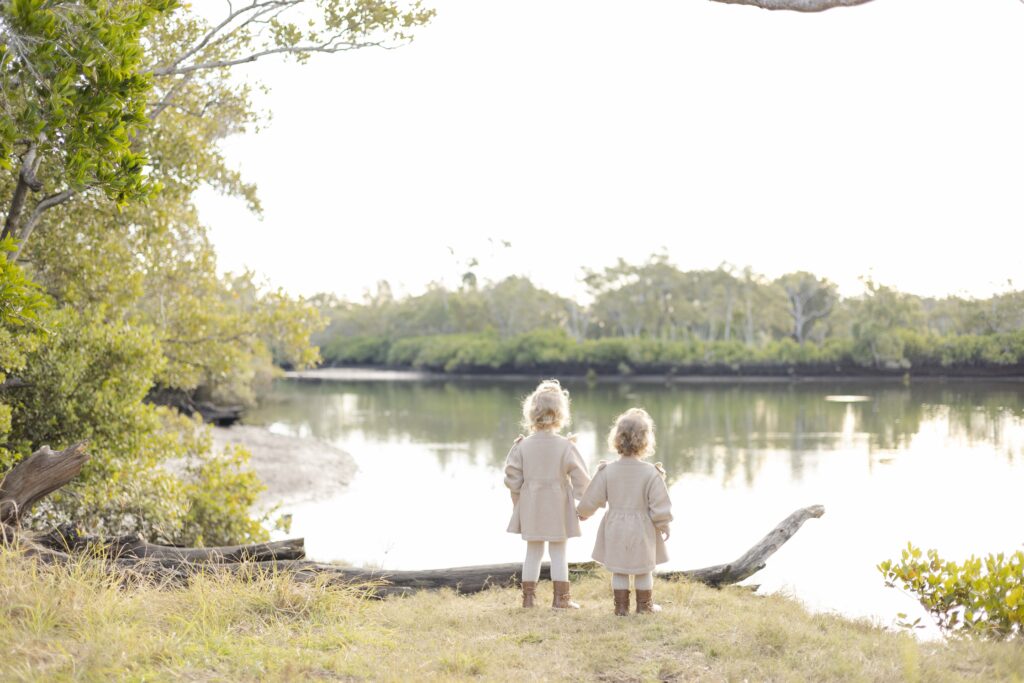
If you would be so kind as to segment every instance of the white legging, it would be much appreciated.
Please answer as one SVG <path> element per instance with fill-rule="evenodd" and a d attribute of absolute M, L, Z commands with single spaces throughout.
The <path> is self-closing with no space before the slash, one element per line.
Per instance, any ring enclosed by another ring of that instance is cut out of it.
<path fill-rule="evenodd" d="M 633 577 L 635 590 L 653 590 L 653 573 L 649 573 L 632 575 Z M 630 579 L 631 575 L 627 574 L 613 573 L 612 578 L 612 588 L 615 590 L 629 590 L 630 586 Z"/>
<path fill-rule="evenodd" d="M 535 581 L 539 579 L 542 560 L 544 555 L 545 541 L 528 541 L 526 557 L 523 564 L 522 575 L 522 581 Z M 547 542 L 550 560 L 551 581 L 568 581 L 569 579 L 566 551 L 566 541 L 559 542 Z"/>

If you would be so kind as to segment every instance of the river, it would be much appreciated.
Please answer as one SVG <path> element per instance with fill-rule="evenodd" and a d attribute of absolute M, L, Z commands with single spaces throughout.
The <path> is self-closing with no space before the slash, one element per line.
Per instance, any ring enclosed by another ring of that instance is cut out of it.
<path fill-rule="evenodd" d="M 604 439 L 614 416 L 631 405 L 645 407 L 656 421 L 658 449 L 653 459 L 665 463 L 676 517 L 668 547 L 672 561 L 658 569 L 689 568 L 732 561 L 797 507 L 824 504 L 826 516 L 808 522 L 748 583 L 795 596 L 813 610 L 837 612 L 890 625 L 896 613 L 923 614 L 910 597 L 884 586 L 875 564 L 897 556 L 908 540 L 952 558 L 1019 549 L 1024 539 L 1024 383 L 948 382 L 895 383 L 827 382 L 752 384 L 579 383 L 566 382 L 572 396 L 573 424 L 581 451 L 592 467 L 609 456 Z M 305 536 L 310 557 L 397 570 L 520 561 L 524 542 L 504 531 L 512 505 L 501 480 L 504 457 L 519 429 L 519 400 L 534 386 L 528 382 L 489 380 L 385 380 L 371 373 L 356 380 L 313 382 L 281 379 L 247 421 L 286 435 L 320 438 L 353 454 L 359 469 L 350 486 L 320 500 L 283 505 L 293 520 L 291 534 Z M 584 525 L 584 536 L 569 543 L 570 560 L 589 560 L 597 518 Z"/>

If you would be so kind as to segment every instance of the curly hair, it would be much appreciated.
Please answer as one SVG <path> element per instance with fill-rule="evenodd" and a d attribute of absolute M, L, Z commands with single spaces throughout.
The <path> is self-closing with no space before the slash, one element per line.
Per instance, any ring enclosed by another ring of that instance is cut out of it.
<path fill-rule="evenodd" d="M 570 403 L 569 392 L 562 388 L 557 379 L 542 381 L 532 393 L 524 399 L 522 406 L 523 421 L 522 425 L 527 431 L 549 430 L 556 431 L 569 424 L 570 420 Z"/>
<path fill-rule="evenodd" d="M 608 444 L 610 448 L 623 456 L 645 457 L 653 453 L 656 445 L 653 420 L 647 412 L 638 408 L 632 408 L 617 417 L 608 437 Z"/>

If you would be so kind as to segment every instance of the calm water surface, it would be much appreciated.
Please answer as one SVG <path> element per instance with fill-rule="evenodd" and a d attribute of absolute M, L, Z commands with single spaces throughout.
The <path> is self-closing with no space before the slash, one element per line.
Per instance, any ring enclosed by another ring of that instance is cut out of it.
<path fill-rule="evenodd" d="M 1024 541 L 1024 384 L 957 383 L 900 385 L 842 384 L 717 386 L 569 383 L 579 448 L 592 467 L 609 456 L 603 440 L 615 415 L 632 405 L 645 407 L 657 423 L 658 459 L 668 471 L 676 521 L 668 545 L 671 562 L 659 568 L 690 568 L 732 561 L 796 508 L 819 503 L 827 507 L 824 518 L 809 521 L 749 582 L 796 596 L 813 609 L 874 618 L 888 625 L 896 612 L 920 613 L 913 599 L 883 586 L 876 563 L 895 556 L 909 540 L 952 557 L 1019 549 Z M 519 401 L 534 385 L 499 381 L 334 381 L 319 383 L 282 380 L 248 421 L 287 435 L 318 437 L 353 454 L 360 468 L 351 486 L 329 500 L 285 505 L 293 515 L 292 534 L 305 536 L 310 557 L 399 569 L 520 561 L 525 546 L 518 537 L 504 532 L 512 506 L 502 480 L 504 458 L 518 427 Z M 588 560 L 597 526 L 597 518 L 585 524 L 583 538 L 569 541 L 570 560 Z M 869 400 L 850 403 L 825 399 L 835 395 L 862 395 Z"/>

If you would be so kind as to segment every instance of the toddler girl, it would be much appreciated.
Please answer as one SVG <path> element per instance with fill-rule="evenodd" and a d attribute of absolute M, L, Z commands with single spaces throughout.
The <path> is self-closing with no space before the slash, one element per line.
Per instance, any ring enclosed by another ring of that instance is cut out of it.
<path fill-rule="evenodd" d="M 671 504 L 661 464 L 652 465 L 641 460 L 654 451 L 655 442 L 652 418 L 643 410 L 634 408 L 619 416 L 609 435 L 608 446 L 619 454 L 619 459 L 611 464 L 602 462 L 578 506 L 579 519 L 586 519 L 607 502 L 609 507 L 600 524 L 592 557 L 613 573 L 612 582 L 615 615 L 623 617 L 629 613 L 630 575 L 633 575 L 636 594 L 636 612 L 641 613 L 658 612 L 661 608 L 653 603 L 653 572 L 655 565 L 668 561 L 665 543 L 669 535 L 669 523 L 672 519 Z"/>
<path fill-rule="evenodd" d="M 562 389 L 557 380 L 548 380 L 541 383 L 522 403 L 523 425 L 531 434 L 518 438 L 507 456 L 505 471 L 505 485 L 510 489 L 514 508 L 507 532 L 520 533 L 527 542 L 527 551 L 522 572 L 523 607 L 533 607 L 546 541 L 551 561 L 551 577 L 554 588 L 553 608 L 579 608 L 577 604 L 571 601 L 566 546 L 567 538 L 580 536 L 579 522 L 575 509 L 575 501 L 580 498 L 589 481 L 587 469 L 573 441 L 556 433 L 570 421 L 568 392 Z"/>

